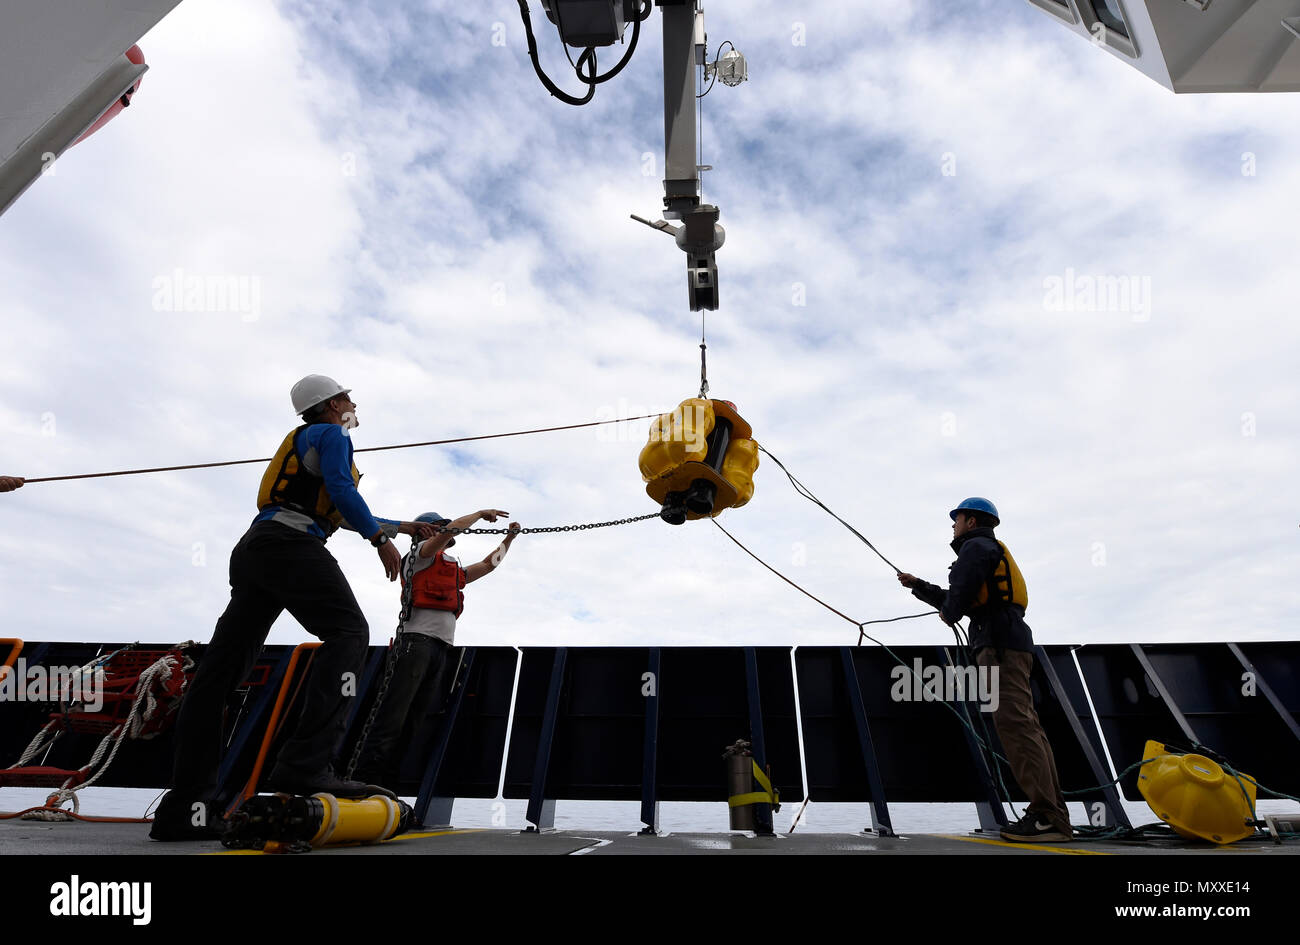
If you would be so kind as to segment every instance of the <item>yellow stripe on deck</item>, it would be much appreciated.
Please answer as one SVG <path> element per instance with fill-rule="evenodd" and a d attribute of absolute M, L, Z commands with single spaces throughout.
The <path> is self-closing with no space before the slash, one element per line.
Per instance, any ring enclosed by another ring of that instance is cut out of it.
<path fill-rule="evenodd" d="M 1023 850 L 1031 850 L 1074 855 L 1112 855 L 1104 851 L 1092 850 L 1035 844 L 953 835 L 939 835 L 945 838 L 980 844 L 994 845 Z"/>
<path fill-rule="evenodd" d="M 417 839 L 459 834 L 483 832 L 489 828 L 466 828 L 464 829 L 451 829 L 439 831 L 401 834 L 383 842 L 390 843 L 407 839 Z M 268 855 L 264 850 L 236 849 L 230 850 L 214 851 L 202 855 Z M 360 843 L 348 843 L 331 847 L 327 846 L 319 849 L 341 849 L 347 847 L 360 846 Z"/>
<path fill-rule="evenodd" d="M 392 842 L 403 839 L 412 839 L 441 836 L 455 834 L 462 834 L 483 832 L 489 828 L 467 828 L 465 829 L 450 829 L 441 831 L 401 834 L 386 842 Z"/>

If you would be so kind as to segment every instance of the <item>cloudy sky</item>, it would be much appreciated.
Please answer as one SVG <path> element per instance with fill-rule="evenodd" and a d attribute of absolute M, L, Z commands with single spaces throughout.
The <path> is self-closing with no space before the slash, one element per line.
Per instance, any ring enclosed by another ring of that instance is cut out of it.
<path fill-rule="evenodd" d="M 710 48 L 731 39 L 750 60 L 750 82 L 704 99 L 705 198 L 722 209 L 721 308 L 707 319 L 711 392 L 735 402 L 762 444 L 902 568 L 939 582 L 951 558 L 948 509 L 968 494 L 992 497 L 1032 593 L 1028 617 L 1039 643 L 1294 638 L 1299 420 L 1291 406 L 1300 335 L 1293 282 L 1300 134 L 1292 96 L 1175 96 L 1024 3 L 884 0 L 862 3 L 748 1 L 707 5 Z M 662 196 L 661 24 L 655 15 L 629 68 L 580 109 L 553 100 L 532 75 L 516 3 L 186 0 L 140 42 L 151 68 L 130 110 L 68 154 L 0 220 L 0 304 L 6 336 L 0 379 L 3 473 L 31 477 L 269 456 L 295 421 L 287 391 L 302 374 L 327 373 L 355 390 L 359 447 L 507 431 L 668 410 L 697 391 L 700 320 L 687 306 L 682 253 L 629 216 L 655 216 Z M 33 485 L 0 498 L 0 571 L 7 635 L 41 639 L 206 640 L 225 605 L 227 556 L 255 513 L 258 465 Z M 501 571 L 472 587 L 457 642 L 550 644 L 853 643 L 857 631 L 764 571 L 706 521 L 675 528 L 654 520 L 612 530 L 520 538 Z M 358 456 L 364 496 L 378 516 L 502 508 L 526 526 L 602 521 L 652 511 L 636 467 L 647 421 L 620 426 Z M 720 520 L 760 556 L 857 620 L 923 610 L 858 539 L 797 494 L 771 462 L 760 467 L 754 501 Z M 381 643 L 392 632 L 399 598 L 370 546 L 345 531 L 330 541 Z M 171 291 L 176 283 L 233 278 L 248 291 L 230 310 Z M 577 90 L 554 31 L 533 3 L 543 62 L 566 88 Z M 946 641 L 938 618 L 878 628 L 886 643 Z M 495 547 L 488 537 L 460 541 L 461 559 L 476 560 Z M 306 634 L 284 616 L 270 639 L 296 643 Z"/>

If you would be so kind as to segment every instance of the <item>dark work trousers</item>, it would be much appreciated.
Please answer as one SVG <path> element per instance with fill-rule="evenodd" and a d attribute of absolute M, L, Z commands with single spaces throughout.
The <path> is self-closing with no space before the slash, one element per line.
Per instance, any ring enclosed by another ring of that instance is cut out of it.
<path fill-rule="evenodd" d="M 1067 834 L 1071 832 L 1068 812 L 1061 790 L 1051 747 L 1034 708 L 1030 680 L 1034 657 L 1030 652 L 1004 649 L 1000 660 L 997 649 L 985 647 L 976 652 L 976 662 L 981 667 L 997 667 L 998 708 L 994 715 L 995 727 L 1016 781 L 1029 800 L 1028 811 Z"/>
<path fill-rule="evenodd" d="M 396 789 L 402 759 L 419 725 L 430 712 L 438 710 L 445 695 L 444 682 L 451 647 L 443 641 L 427 634 L 407 631 L 397 639 L 397 662 L 382 703 L 370 730 L 358 764 L 356 775 L 358 779 Z"/>
<path fill-rule="evenodd" d="M 233 690 L 249 675 L 273 623 L 285 609 L 322 643 L 312 658 L 310 681 L 304 689 L 301 717 L 293 736 L 280 749 L 278 763 L 299 774 L 310 777 L 326 770 L 344 733 L 351 695 L 345 695 L 345 673 L 359 680 L 369 640 L 368 625 L 338 564 L 319 538 L 277 522 L 254 523 L 234 548 L 230 561 L 231 598 L 182 702 L 177 724 L 173 779 L 174 803 L 209 798 L 215 789 L 220 760 L 224 705 Z"/>

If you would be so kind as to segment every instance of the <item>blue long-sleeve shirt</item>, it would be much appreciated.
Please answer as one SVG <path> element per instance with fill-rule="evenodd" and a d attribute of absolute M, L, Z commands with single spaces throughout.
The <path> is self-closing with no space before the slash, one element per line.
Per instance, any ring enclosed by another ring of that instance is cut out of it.
<path fill-rule="evenodd" d="M 345 525 L 368 539 L 384 526 L 384 531 L 393 537 L 399 522 L 375 517 L 353 483 L 351 472 L 353 453 L 353 442 L 340 425 L 329 423 L 310 424 L 295 436 L 294 447 L 301 467 L 308 472 L 323 478 L 329 496 L 343 518 Z M 328 536 L 310 516 L 273 504 L 260 511 L 253 522 L 273 520 L 298 528 L 325 540 Z"/>

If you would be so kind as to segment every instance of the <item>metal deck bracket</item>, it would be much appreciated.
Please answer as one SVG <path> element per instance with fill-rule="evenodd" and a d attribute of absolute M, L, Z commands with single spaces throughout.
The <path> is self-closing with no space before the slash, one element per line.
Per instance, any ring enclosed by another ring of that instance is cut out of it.
<path fill-rule="evenodd" d="M 853 661 L 853 648 L 846 646 L 839 648 L 844 681 L 856 729 L 861 759 L 866 770 L 871 800 L 871 827 L 864 828 L 864 832 L 873 832 L 878 836 L 895 836 L 890 818 L 881 774 L 871 734 L 856 668 Z"/>
<path fill-rule="evenodd" d="M 427 763 L 414 809 L 417 822 L 439 826 L 450 825 L 455 798 L 451 796 L 434 797 L 434 790 L 446 757 L 464 699 L 467 684 L 456 685 L 460 674 L 452 680 L 453 690 L 446 706 L 446 717 L 443 725 L 437 735 Z M 459 669 L 467 681 L 473 668 L 476 648 L 467 647 L 463 652 Z"/>
<path fill-rule="evenodd" d="M 547 799 L 545 792 L 567 660 L 567 647 L 556 647 L 547 699 L 538 740 L 537 754 L 530 791 L 530 797 L 525 819 L 533 826 L 525 832 L 554 828 L 554 799 Z"/>
<path fill-rule="evenodd" d="M 766 754 L 756 649 L 752 647 L 744 647 L 749 714 L 751 753 L 759 769 L 767 770 Z M 771 804 L 754 804 L 754 814 L 755 832 L 759 834 L 773 834 L 772 808 Z"/>
<path fill-rule="evenodd" d="M 1097 784 L 1105 784 L 1100 792 L 1093 792 L 1081 797 L 1098 800 L 1106 807 L 1109 817 L 1106 826 L 1130 828 L 1131 824 L 1124 809 L 1116 786 L 1098 757 L 1078 717 L 1078 713 L 1069 698 L 1050 658 L 1042 646 L 1034 645 L 1035 658 L 1064 713 Z"/>
<path fill-rule="evenodd" d="M 988 760 L 974 734 L 969 701 L 963 701 L 957 705 L 967 723 L 961 727 L 972 760 L 974 772 L 979 780 L 985 799 L 976 802 L 977 814 L 980 826 L 978 831 L 997 833 L 1009 823 L 1001 800 L 998 795 L 995 777 L 988 764 Z M 936 648 L 940 664 L 947 666 L 956 666 L 947 648 L 940 646 Z"/>
<path fill-rule="evenodd" d="M 1263 676 L 1236 643 L 1231 643 L 1227 646 L 1246 671 L 1253 675 L 1256 691 L 1263 695 L 1283 723 L 1295 738 L 1300 742 L 1300 727 L 1280 699 L 1266 681 Z"/>
<path fill-rule="evenodd" d="M 1194 743 L 1200 744 L 1200 739 L 1172 696 L 1170 691 L 1157 672 L 1151 662 L 1142 645 L 1134 643 L 1128 645 L 1144 671 L 1150 679 L 1166 708 L 1187 739 Z"/>
<path fill-rule="evenodd" d="M 229 787 L 228 782 L 235 766 L 244 752 L 245 747 L 255 734 L 283 680 L 293 656 L 291 647 L 282 654 L 249 711 L 235 731 L 219 768 L 214 798 L 217 808 L 227 809 L 240 787 Z"/>
<path fill-rule="evenodd" d="M 661 652 L 659 647 L 649 647 L 647 670 L 654 682 L 650 692 L 644 696 L 645 702 L 642 778 L 641 821 L 645 825 L 640 834 L 656 836 L 659 832 L 659 814 L 657 764 L 659 725 L 659 687 L 661 683 Z"/>

